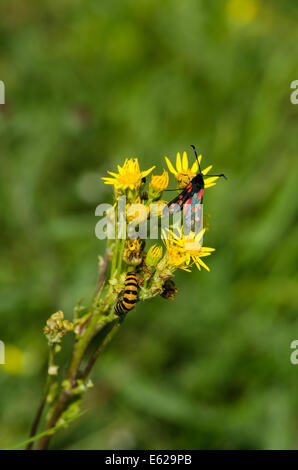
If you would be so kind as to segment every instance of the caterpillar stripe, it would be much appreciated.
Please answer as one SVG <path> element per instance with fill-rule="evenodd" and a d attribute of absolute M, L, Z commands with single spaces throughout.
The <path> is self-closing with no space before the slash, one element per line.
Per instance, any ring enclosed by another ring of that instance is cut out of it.
<path fill-rule="evenodd" d="M 135 273 L 128 273 L 126 276 L 125 283 L 123 299 L 118 301 L 114 309 L 115 313 L 118 315 L 122 315 L 133 309 L 136 303 L 138 291 L 138 284 L 137 277 Z"/>

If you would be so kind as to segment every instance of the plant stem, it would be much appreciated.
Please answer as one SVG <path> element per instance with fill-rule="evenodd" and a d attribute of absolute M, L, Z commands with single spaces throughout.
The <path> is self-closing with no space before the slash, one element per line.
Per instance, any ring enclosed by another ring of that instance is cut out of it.
<path fill-rule="evenodd" d="M 123 320 L 122 319 L 120 320 L 116 320 L 113 326 L 105 338 L 92 355 L 87 364 L 80 377 L 83 380 L 87 377 L 100 354 L 106 346 L 112 339 L 118 330 Z"/>
<path fill-rule="evenodd" d="M 60 395 L 57 404 L 51 417 L 45 429 L 45 432 L 49 430 L 55 426 L 59 418 L 66 407 L 67 402 L 69 397 L 69 392 L 65 391 Z M 43 450 L 47 449 L 51 436 L 50 434 L 46 434 L 45 436 L 41 438 L 37 446 L 38 451 L 39 450 Z"/>
<path fill-rule="evenodd" d="M 108 323 L 116 319 L 114 313 L 113 313 L 102 318 L 100 323 L 99 320 L 100 312 L 94 312 L 92 318 L 85 331 L 83 336 L 75 343 L 71 362 L 68 371 L 66 379 L 70 382 L 70 389 L 66 389 L 61 393 L 55 406 L 52 414 L 46 426 L 45 430 L 55 427 L 56 423 L 67 406 L 68 401 L 72 394 L 72 388 L 74 388 L 76 383 L 76 379 L 78 375 L 80 365 L 87 348 L 94 335 Z M 37 448 L 39 450 L 47 449 L 50 440 L 52 436 L 50 435 L 45 435 L 39 442 Z M 92 367 L 95 361 L 94 360 L 91 367 Z"/>
<path fill-rule="evenodd" d="M 45 390 L 44 394 L 39 407 L 35 418 L 33 423 L 29 437 L 30 439 L 34 437 L 36 434 L 38 427 L 40 421 L 43 413 L 44 408 L 46 404 L 47 399 L 47 395 L 49 391 L 50 386 L 47 386 Z M 27 445 L 26 450 L 31 450 L 33 446 L 34 442 L 35 441 L 29 441 L 31 442 Z"/>
<path fill-rule="evenodd" d="M 39 441 L 37 447 L 40 450 L 47 449 L 52 435 L 46 432 L 50 429 L 55 428 L 60 417 L 67 407 L 73 390 L 77 384 L 77 379 L 84 379 L 87 377 L 101 352 L 114 336 L 123 320 L 118 318 L 113 312 L 114 298 L 112 284 L 107 291 L 105 299 L 106 303 L 105 307 L 100 310 L 98 301 L 103 289 L 106 273 L 110 259 L 110 250 L 107 249 L 99 274 L 98 280 L 93 302 L 90 308 L 90 315 L 81 332 L 82 336 L 76 338 L 70 363 L 65 379 L 69 384 L 68 388 L 62 388 L 56 402 L 53 407 L 51 415 L 45 427 L 46 434 Z M 125 244 L 125 239 L 121 240 L 121 245 L 119 251 L 118 224 L 118 206 L 115 211 L 116 227 L 116 236 L 111 263 L 111 278 L 120 275 Z M 94 336 L 110 322 L 114 322 L 112 328 L 108 329 L 106 335 L 101 343 L 91 357 L 81 375 L 79 372 L 80 366 L 89 345 Z M 39 409 L 36 421 L 32 429 L 35 435 L 45 405 L 47 396 L 49 391 L 47 390 Z M 111 310 L 109 314 L 105 313 Z M 30 442 L 29 446 L 33 446 Z"/>
<path fill-rule="evenodd" d="M 113 277 L 116 269 L 117 263 L 118 251 L 119 247 L 118 228 L 118 204 L 117 204 L 115 212 L 115 241 L 113 253 L 111 269 L 111 278 Z"/>
<path fill-rule="evenodd" d="M 125 244 L 126 242 L 123 238 L 121 241 L 119 253 L 119 256 L 117 270 L 117 275 L 119 276 L 121 274 L 121 270 L 123 258 L 125 248 Z"/>
<path fill-rule="evenodd" d="M 110 259 L 110 254 L 108 250 L 107 250 L 104 257 L 103 262 L 99 271 L 98 279 L 97 284 L 96 290 L 94 296 L 94 300 L 96 300 L 101 289 L 103 285 L 105 279 L 106 273 Z"/>
<path fill-rule="evenodd" d="M 46 383 L 42 398 L 34 420 L 32 426 L 29 437 L 29 439 L 34 437 L 35 436 L 42 416 L 47 400 L 47 399 L 50 389 L 52 378 L 51 374 L 50 376 L 47 369 L 47 376 Z M 54 351 L 52 346 L 49 351 L 48 370 L 52 363 L 54 356 Z M 25 450 L 31 450 L 33 446 L 34 442 L 35 441 L 30 441 L 27 446 Z"/>
<path fill-rule="evenodd" d="M 33 443 L 37 440 L 40 439 L 46 435 L 51 434 L 53 434 L 60 429 L 64 427 L 65 427 L 65 423 L 61 423 L 53 428 L 38 434 L 31 438 L 27 439 L 24 441 L 12 447 L 7 449 L 8 450 L 16 450 L 27 445 L 26 450 L 28 446 L 28 444 Z M 66 424 L 69 424 L 76 419 L 80 417 L 86 413 L 86 411 L 83 411 L 78 415 L 71 418 L 66 421 Z"/>

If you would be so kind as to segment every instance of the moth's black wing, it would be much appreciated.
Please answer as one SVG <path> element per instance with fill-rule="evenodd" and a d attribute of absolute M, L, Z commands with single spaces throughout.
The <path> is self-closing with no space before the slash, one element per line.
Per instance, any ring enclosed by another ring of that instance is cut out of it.
<path fill-rule="evenodd" d="M 204 190 L 204 183 L 202 175 L 197 175 L 179 195 L 171 201 L 169 202 L 167 207 L 165 208 L 164 215 L 170 214 L 171 215 L 183 210 L 183 225 L 185 233 L 191 230 L 195 229 L 195 231 L 201 230 L 202 226 L 202 210 Z"/>
<path fill-rule="evenodd" d="M 193 186 L 190 182 L 189 184 L 180 194 L 167 204 L 167 208 L 166 206 L 164 210 L 164 215 L 169 214 L 171 215 L 180 211 L 183 209 L 183 206 L 188 199 L 192 197 L 194 193 Z"/>

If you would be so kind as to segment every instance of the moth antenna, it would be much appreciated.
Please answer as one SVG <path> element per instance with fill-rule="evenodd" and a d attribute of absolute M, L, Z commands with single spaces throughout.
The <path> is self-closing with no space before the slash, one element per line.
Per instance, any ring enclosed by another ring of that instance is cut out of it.
<path fill-rule="evenodd" d="M 192 148 L 195 154 L 196 159 L 198 164 L 200 173 L 201 173 L 201 169 L 200 164 L 197 153 L 196 149 L 194 145 L 190 145 Z"/>
<path fill-rule="evenodd" d="M 220 174 L 214 175 L 206 174 L 208 175 L 203 175 L 204 178 L 213 177 L 223 177 L 226 181 L 227 179 L 227 178 L 224 174 Z"/>

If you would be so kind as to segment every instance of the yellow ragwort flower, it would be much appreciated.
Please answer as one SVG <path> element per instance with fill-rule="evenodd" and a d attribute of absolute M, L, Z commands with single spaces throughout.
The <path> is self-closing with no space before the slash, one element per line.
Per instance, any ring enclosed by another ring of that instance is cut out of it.
<path fill-rule="evenodd" d="M 176 245 L 170 243 L 169 240 L 164 240 L 165 245 L 167 250 L 166 254 L 167 260 L 167 264 L 171 267 L 177 269 L 181 269 L 188 272 L 192 272 L 189 268 L 190 257 L 186 253 L 183 249 L 180 248 Z"/>
<path fill-rule="evenodd" d="M 185 251 L 183 247 L 181 247 L 174 243 L 174 236 L 173 231 L 170 230 L 167 237 L 163 233 L 162 240 L 165 245 L 166 249 L 166 253 L 165 257 L 166 263 L 170 267 L 176 269 L 181 269 L 190 272 L 189 266 L 190 258 L 189 254 Z"/>
<path fill-rule="evenodd" d="M 174 174 L 178 182 L 179 189 L 185 188 L 194 177 L 197 173 L 199 169 L 198 163 L 196 160 L 193 164 L 191 168 L 189 168 L 187 153 L 184 150 L 182 160 L 179 152 L 177 153 L 176 162 L 176 170 L 168 158 L 166 156 L 165 158 L 169 171 Z M 216 183 L 214 182 L 219 178 L 217 177 L 211 177 L 204 180 L 205 188 L 213 187 Z M 211 169 L 213 165 L 211 165 L 201 171 L 205 176 Z M 198 159 L 201 164 L 202 155 L 199 155 Z"/>
<path fill-rule="evenodd" d="M 107 173 L 111 175 L 114 178 L 108 177 L 101 178 L 105 184 L 109 184 L 114 185 L 116 191 L 122 190 L 131 189 L 129 190 L 139 189 L 143 178 L 147 176 L 156 166 L 154 166 L 148 170 L 144 171 L 140 171 L 139 163 L 137 158 L 133 159 L 131 158 L 125 160 L 123 167 L 118 166 L 118 174 L 108 171 Z"/>
<path fill-rule="evenodd" d="M 170 234 L 170 239 L 172 239 L 172 243 L 177 246 L 183 250 L 188 254 L 189 258 L 188 264 L 195 264 L 200 271 L 202 266 L 204 268 L 210 272 L 209 267 L 203 262 L 201 258 L 206 257 L 212 255 L 210 254 L 216 250 L 213 248 L 207 247 L 203 247 L 202 244 L 203 236 L 206 230 L 205 228 L 200 232 L 196 234 L 193 232 L 186 236 L 183 233 L 183 227 L 176 236 L 172 231 Z"/>
<path fill-rule="evenodd" d="M 169 175 L 167 171 L 165 169 L 161 175 L 152 175 L 150 183 L 150 187 L 151 186 L 153 191 L 157 193 L 161 193 L 163 191 L 168 187 L 169 181 Z"/>

